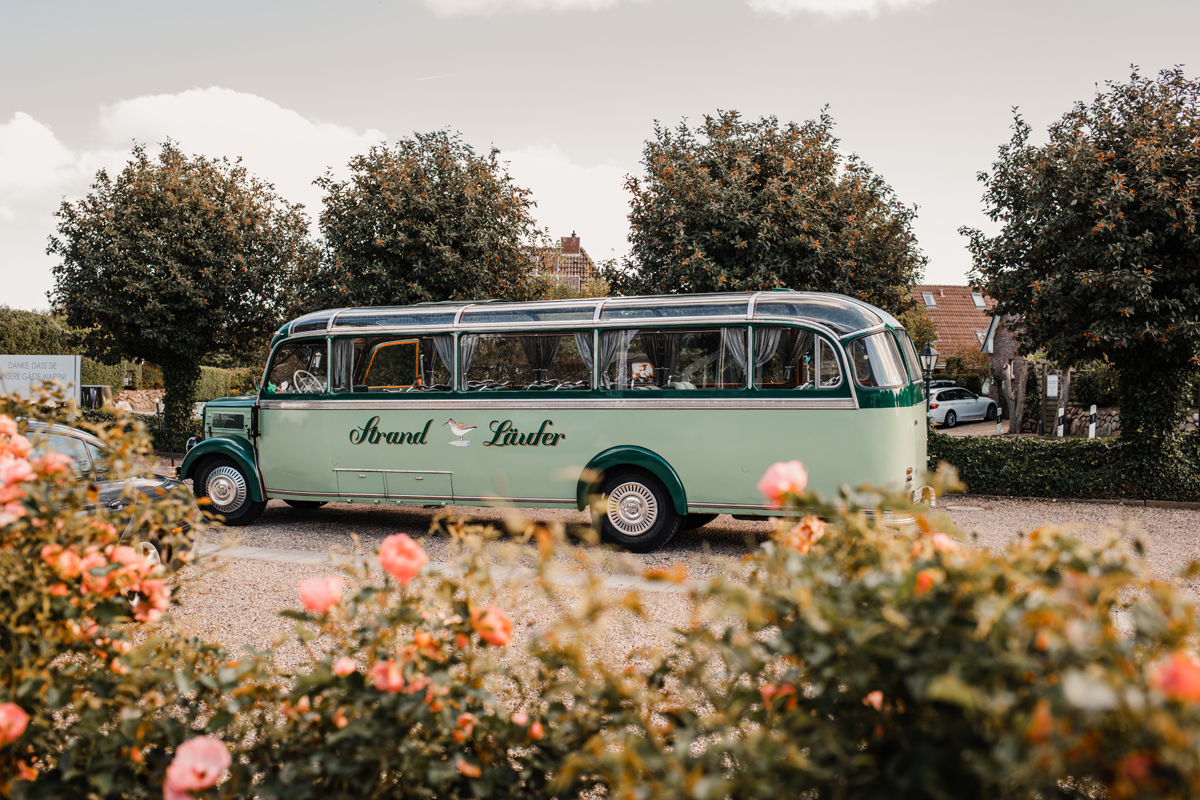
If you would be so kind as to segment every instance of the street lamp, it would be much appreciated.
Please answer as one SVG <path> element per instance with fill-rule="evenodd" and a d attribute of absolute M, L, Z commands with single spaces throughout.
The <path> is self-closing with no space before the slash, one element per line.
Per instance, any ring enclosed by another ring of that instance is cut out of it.
<path fill-rule="evenodd" d="M 931 374 L 936 364 L 939 353 L 932 346 L 932 344 L 927 344 L 925 348 L 918 354 L 918 359 L 923 373 L 924 381 L 925 395 L 928 403 L 930 391 L 930 382 Z"/>

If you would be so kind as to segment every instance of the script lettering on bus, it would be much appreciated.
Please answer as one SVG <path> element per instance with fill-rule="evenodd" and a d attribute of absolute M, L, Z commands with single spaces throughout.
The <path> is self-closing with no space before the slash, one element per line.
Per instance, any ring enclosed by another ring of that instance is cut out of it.
<path fill-rule="evenodd" d="M 492 441 L 484 442 L 484 446 L 494 446 L 498 447 L 511 446 L 556 446 L 559 440 L 566 437 L 565 433 L 550 432 L 546 429 L 553 426 L 553 422 L 549 420 L 544 421 L 536 433 L 527 433 L 523 434 L 513 425 L 510 419 L 503 421 L 492 421 L 489 426 L 494 435 Z"/>
<path fill-rule="evenodd" d="M 350 442 L 355 445 L 364 443 L 375 444 L 426 444 L 426 437 L 433 421 L 429 420 L 420 432 L 381 432 L 378 428 L 380 417 L 375 415 L 364 425 L 351 431 L 349 435 Z"/>

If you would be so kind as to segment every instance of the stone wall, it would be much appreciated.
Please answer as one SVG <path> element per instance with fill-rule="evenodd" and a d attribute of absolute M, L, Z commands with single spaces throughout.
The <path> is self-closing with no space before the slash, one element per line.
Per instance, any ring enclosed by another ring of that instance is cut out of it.
<path fill-rule="evenodd" d="M 163 397 L 164 391 L 160 389 L 151 389 L 147 390 L 123 390 L 113 397 L 113 408 L 119 407 L 120 403 L 124 402 L 128 404 L 129 410 L 152 413 L 156 411 L 156 405 Z"/>
<path fill-rule="evenodd" d="M 1068 405 L 1064 429 L 1064 435 L 1087 436 L 1089 423 L 1090 407 Z M 1118 408 L 1103 408 L 1097 407 L 1096 437 L 1120 436 L 1120 416 Z M 1195 432 L 1200 428 L 1200 413 L 1193 412 L 1189 418 L 1180 424 L 1180 431 Z M 1023 429 L 1024 433 L 1036 433 L 1037 428 L 1036 421 L 1027 422 Z M 1045 432 L 1053 436 L 1054 430 L 1050 429 Z"/>

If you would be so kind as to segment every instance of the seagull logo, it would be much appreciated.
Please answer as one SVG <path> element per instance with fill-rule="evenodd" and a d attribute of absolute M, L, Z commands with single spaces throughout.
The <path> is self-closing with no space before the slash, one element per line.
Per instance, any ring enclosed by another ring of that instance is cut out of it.
<path fill-rule="evenodd" d="M 475 430 L 477 426 L 469 425 L 457 422 L 452 419 L 448 419 L 444 425 L 449 425 L 452 432 L 458 437 L 457 441 L 451 441 L 450 444 L 456 446 L 468 446 L 470 442 L 462 438 L 471 431 Z"/>

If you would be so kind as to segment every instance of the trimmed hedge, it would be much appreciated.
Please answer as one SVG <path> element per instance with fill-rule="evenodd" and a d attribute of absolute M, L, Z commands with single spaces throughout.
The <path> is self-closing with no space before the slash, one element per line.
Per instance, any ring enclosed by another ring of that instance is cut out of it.
<path fill-rule="evenodd" d="M 953 437 L 930 429 L 928 441 L 928 469 L 933 473 L 942 461 L 954 466 L 970 493 L 986 495 L 1089 499 L 1145 499 L 1200 502 L 1200 435 L 1190 434 L 1183 437 L 1180 459 L 1185 463 L 1152 475 L 1141 475 L 1127 468 L 1126 445 L 1118 439 L 1037 438 L 1027 437 Z"/>
<path fill-rule="evenodd" d="M 231 376 L 229 371 L 221 368 L 202 366 L 200 379 L 197 385 L 197 402 L 204 402 L 231 395 Z"/>

